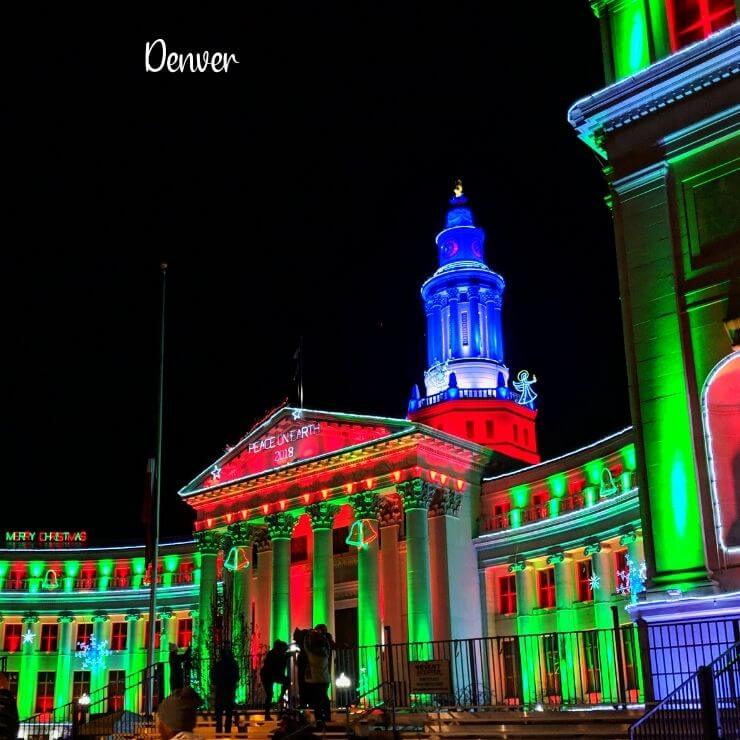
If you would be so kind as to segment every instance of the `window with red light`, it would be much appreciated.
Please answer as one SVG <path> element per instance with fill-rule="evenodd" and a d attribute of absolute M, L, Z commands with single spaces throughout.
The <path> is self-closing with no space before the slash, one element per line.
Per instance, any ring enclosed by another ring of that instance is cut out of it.
<path fill-rule="evenodd" d="M 56 652 L 58 648 L 58 624 L 54 623 L 41 624 L 40 652 Z"/>
<path fill-rule="evenodd" d="M 548 502 L 549 496 L 547 492 L 539 492 L 532 495 L 531 502 L 531 507 L 529 513 L 529 520 L 538 520 L 548 518 L 549 514 Z"/>
<path fill-rule="evenodd" d="M 126 649 L 128 628 L 127 622 L 113 622 L 111 626 L 111 640 L 110 649 L 114 651 L 121 651 Z"/>
<path fill-rule="evenodd" d="M 519 429 L 517 424 L 513 424 L 513 438 L 515 442 L 518 442 L 519 433 Z"/>
<path fill-rule="evenodd" d="M 128 566 L 124 565 L 119 565 L 115 567 L 113 574 L 113 588 L 128 588 L 130 585 L 130 570 Z"/>
<path fill-rule="evenodd" d="M 125 671 L 121 670 L 110 670 L 108 680 L 108 712 L 117 712 L 123 709 L 125 690 Z"/>
<path fill-rule="evenodd" d="M 499 591 L 499 608 L 501 614 L 513 614 L 517 612 L 516 591 L 516 578 L 514 574 L 509 574 L 504 576 L 499 577 L 498 581 Z"/>
<path fill-rule="evenodd" d="M 471 420 L 467 420 L 466 423 L 466 437 L 470 438 L 474 436 L 474 422 Z"/>
<path fill-rule="evenodd" d="M 10 653 L 19 651 L 21 646 L 22 632 L 22 624 L 19 623 L 5 624 L 4 645 L 4 651 Z"/>
<path fill-rule="evenodd" d="M 155 649 L 160 648 L 161 638 L 161 620 L 157 620 L 155 623 L 155 641 L 154 645 Z M 144 641 L 144 646 L 147 650 L 149 648 L 150 638 L 149 621 L 148 623 L 148 619 L 145 624 Z"/>
<path fill-rule="evenodd" d="M 577 561 L 576 566 L 578 601 L 583 602 L 593 601 L 593 592 L 591 587 L 592 567 L 592 563 L 590 559 Z"/>
<path fill-rule="evenodd" d="M 548 567 L 537 572 L 537 584 L 538 606 L 543 609 L 555 607 L 555 580 L 554 567 Z"/>
<path fill-rule="evenodd" d="M 624 549 L 615 552 L 615 590 L 619 587 L 620 583 L 619 572 L 628 573 L 628 551 Z"/>
<path fill-rule="evenodd" d="M 509 513 L 511 507 L 509 501 L 493 505 L 493 510 L 492 529 L 496 530 L 499 529 L 506 529 L 509 525 Z"/>
<path fill-rule="evenodd" d="M 493 420 L 486 420 L 485 423 L 486 432 L 486 436 L 490 439 L 494 437 L 494 424 Z"/>
<path fill-rule="evenodd" d="M 37 678 L 36 704 L 35 709 L 36 713 L 44 713 L 48 712 L 53 708 L 54 696 L 55 672 L 49 671 L 39 671 Z"/>
<path fill-rule="evenodd" d="M 182 618 L 178 620 L 177 637 L 177 644 L 179 648 L 186 648 L 190 646 L 192 641 L 192 618 Z"/>
<path fill-rule="evenodd" d="M 525 427 L 523 430 L 523 436 L 524 446 L 529 446 L 529 430 Z"/>
<path fill-rule="evenodd" d="M 91 570 L 81 572 L 76 582 L 76 588 L 82 590 L 95 588 L 95 584 L 96 580 L 95 575 L 95 571 Z"/>
<path fill-rule="evenodd" d="M 11 570 L 8 577 L 7 586 L 7 590 L 20 590 L 24 589 L 25 583 L 25 572 L 18 570 Z"/>
<path fill-rule="evenodd" d="M 185 561 L 180 563 L 175 578 L 173 579 L 176 583 L 183 584 L 188 584 L 193 582 L 194 576 L 194 563 L 191 561 Z"/>
<path fill-rule="evenodd" d="M 667 0 L 667 10 L 671 41 L 673 51 L 705 38 L 714 32 L 733 23 L 736 18 L 736 9 L 735 0 Z"/>
<path fill-rule="evenodd" d="M 93 633 L 93 623 L 78 623 L 77 627 L 76 648 L 81 648 L 89 643 Z"/>
<path fill-rule="evenodd" d="M 90 695 L 91 681 L 91 671 L 87 670 L 73 671 L 72 694 L 72 699 L 75 703 L 84 694 Z"/>

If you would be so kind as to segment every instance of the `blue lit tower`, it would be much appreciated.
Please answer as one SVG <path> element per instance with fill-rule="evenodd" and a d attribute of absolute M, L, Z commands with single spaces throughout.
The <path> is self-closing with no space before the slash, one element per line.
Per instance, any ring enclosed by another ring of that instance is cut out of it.
<path fill-rule="evenodd" d="M 485 232 L 475 225 L 467 197 L 463 194 L 462 183 L 458 181 L 448 207 L 444 229 L 436 237 L 440 267 L 423 285 L 421 291 L 427 318 L 427 369 L 424 375 L 426 396 L 422 398 L 416 386 L 409 407 L 409 417 L 435 427 L 489 446 L 509 456 L 529 462 L 538 461 L 534 422 L 536 412 L 529 398 L 509 389 L 509 370 L 504 361 L 504 343 L 501 317 L 505 283 L 502 277 L 487 266 L 484 253 Z"/>

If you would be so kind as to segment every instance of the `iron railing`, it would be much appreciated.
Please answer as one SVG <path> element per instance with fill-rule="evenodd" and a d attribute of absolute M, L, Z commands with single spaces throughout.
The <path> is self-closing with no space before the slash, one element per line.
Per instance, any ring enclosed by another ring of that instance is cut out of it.
<path fill-rule="evenodd" d="M 514 636 L 503 636 L 422 643 L 405 643 L 341 649 L 336 652 L 334 670 L 336 675 L 343 673 L 350 678 L 355 694 L 365 694 L 371 686 L 388 683 L 394 688 L 394 706 L 423 709 L 437 705 L 468 707 L 522 707 L 608 704 L 616 706 L 641 701 L 643 693 L 637 629 L 630 625 L 620 628 Z M 450 673 L 450 690 L 433 696 L 411 691 L 410 661 L 446 660 Z M 343 695 L 341 699 L 354 703 L 357 698 Z"/>
<path fill-rule="evenodd" d="M 736 643 L 708 665 L 701 667 L 630 728 L 630 740 L 638 740 L 642 738 L 685 738 L 689 740 L 716 740 L 720 738 L 740 738 L 740 643 Z"/>
<path fill-rule="evenodd" d="M 149 692 L 153 686 L 153 708 L 157 706 L 164 693 L 164 663 L 158 663 L 88 693 L 62 706 L 49 708 L 21 721 L 19 737 L 42 739 L 67 740 L 83 735 L 90 735 L 114 737 L 131 737 L 141 733 L 144 728 L 152 725 L 152 719 L 147 713 Z"/>

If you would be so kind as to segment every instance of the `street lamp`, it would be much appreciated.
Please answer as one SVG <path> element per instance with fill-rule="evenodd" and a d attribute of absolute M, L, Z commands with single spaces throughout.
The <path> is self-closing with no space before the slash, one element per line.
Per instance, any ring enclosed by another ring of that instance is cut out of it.
<path fill-rule="evenodd" d="M 336 687 L 342 689 L 348 689 L 351 685 L 351 679 L 344 674 L 346 673 L 341 672 L 339 677 L 336 678 L 335 683 Z"/>
<path fill-rule="evenodd" d="M 342 694 L 344 698 L 346 721 L 346 728 L 349 733 L 349 690 L 352 684 L 351 679 L 342 671 L 339 676 L 335 680 L 335 685 L 338 691 Z"/>

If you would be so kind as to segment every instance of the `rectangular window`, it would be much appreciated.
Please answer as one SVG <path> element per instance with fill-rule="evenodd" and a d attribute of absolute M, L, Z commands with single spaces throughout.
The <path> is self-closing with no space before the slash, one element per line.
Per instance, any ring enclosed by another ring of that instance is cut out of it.
<path fill-rule="evenodd" d="M 155 649 L 159 649 L 161 641 L 161 620 L 156 620 L 155 625 Z M 147 620 L 145 624 L 144 639 L 144 648 L 147 649 L 149 648 L 149 637 L 150 633 L 149 628 L 149 621 Z"/>
<path fill-rule="evenodd" d="M 124 705 L 125 687 L 125 671 L 121 670 L 109 670 L 108 700 L 108 712 L 114 712 L 121 711 Z"/>
<path fill-rule="evenodd" d="M 598 644 L 599 633 L 594 631 L 583 633 L 583 641 L 584 655 L 586 667 L 587 689 L 588 693 L 597 693 L 601 691 L 600 676 L 600 668 Z"/>
<path fill-rule="evenodd" d="M 78 649 L 88 644 L 93 633 L 93 623 L 78 623 L 77 627 L 76 648 Z"/>
<path fill-rule="evenodd" d="M 468 312 L 464 310 L 461 314 L 461 328 L 462 346 L 469 346 L 469 329 Z"/>
<path fill-rule="evenodd" d="M 592 576 L 592 561 L 589 559 L 577 561 L 576 565 L 578 601 L 583 602 L 588 602 L 593 601 L 593 593 L 591 580 Z"/>
<path fill-rule="evenodd" d="M 549 495 L 545 492 L 540 492 L 532 495 L 531 502 L 531 506 L 529 520 L 534 521 L 548 518 L 549 514 L 549 509 L 548 505 Z"/>
<path fill-rule="evenodd" d="M 13 698 L 17 700 L 18 690 L 19 672 L 15 671 L 7 671 L 6 674 L 8 678 L 9 686 L 9 690 Z"/>
<path fill-rule="evenodd" d="M 349 528 L 348 526 L 334 528 L 332 533 L 333 545 L 333 554 L 339 554 L 349 552 L 349 546 L 346 542 L 346 539 L 349 534 Z"/>
<path fill-rule="evenodd" d="M 5 624 L 4 645 L 4 651 L 10 653 L 17 652 L 21 649 L 22 629 L 23 625 L 19 623 Z"/>
<path fill-rule="evenodd" d="M 673 51 L 705 38 L 715 31 L 733 23 L 736 17 L 736 9 L 735 0 L 667 0 L 667 12 L 670 30 L 671 43 Z"/>
<path fill-rule="evenodd" d="M 91 671 L 87 670 L 73 671 L 72 696 L 72 701 L 77 702 L 80 697 L 84 694 L 90 695 L 91 677 Z"/>
<path fill-rule="evenodd" d="M 130 587 L 130 571 L 128 566 L 120 565 L 115 567 L 113 575 L 112 584 L 112 588 L 126 588 Z"/>
<path fill-rule="evenodd" d="M 304 562 L 308 560 L 308 551 L 307 536 L 305 535 L 291 537 L 291 563 Z"/>
<path fill-rule="evenodd" d="M 523 430 L 523 434 L 524 446 L 527 447 L 529 446 L 529 432 L 528 428 L 525 427 Z"/>
<path fill-rule="evenodd" d="M 54 623 L 41 624 L 40 652 L 56 652 L 58 648 L 58 624 Z"/>
<path fill-rule="evenodd" d="M 178 620 L 177 641 L 178 648 L 186 648 L 190 646 L 192 641 L 192 633 L 193 625 L 192 618 L 182 618 Z"/>
<path fill-rule="evenodd" d="M 128 624 L 127 622 L 115 622 L 112 624 L 110 649 L 114 651 L 122 651 L 126 649 L 127 642 Z"/>
<path fill-rule="evenodd" d="M 474 422 L 471 420 L 467 420 L 466 423 L 466 437 L 471 439 L 474 435 Z"/>
<path fill-rule="evenodd" d="M 40 671 L 37 676 L 37 687 L 35 713 L 48 713 L 53 709 L 54 697 L 55 673 L 51 671 Z"/>
<path fill-rule="evenodd" d="M 620 578 L 619 573 L 625 574 L 625 581 L 628 583 L 627 575 L 629 570 L 628 567 L 628 551 L 624 549 L 615 552 L 615 591 L 623 584 L 623 580 Z"/>
<path fill-rule="evenodd" d="M 554 567 L 548 567 L 537 572 L 537 581 L 538 603 L 539 608 L 547 609 L 555 607 L 555 584 Z"/>
<path fill-rule="evenodd" d="M 513 424 L 513 436 L 514 442 L 518 442 L 519 433 L 519 429 L 517 424 Z"/>
<path fill-rule="evenodd" d="M 499 605 L 500 613 L 506 615 L 511 614 L 515 614 L 517 610 L 516 591 L 516 578 L 514 574 L 509 574 L 498 578 L 499 590 Z"/>
<path fill-rule="evenodd" d="M 16 591 L 25 589 L 25 575 L 23 571 L 17 570 L 10 570 L 7 583 L 7 589 Z"/>
<path fill-rule="evenodd" d="M 496 530 L 509 528 L 509 521 L 510 503 L 502 503 L 493 505 L 493 512 L 492 529 Z"/>
<path fill-rule="evenodd" d="M 82 571 L 80 574 L 75 583 L 75 588 L 79 590 L 87 590 L 94 589 L 96 585 L 95 571 Z"/>
<path fill-rule="evenodd" d="M 494 420 L 486 420 L 485 425 L 486 431 L 486 435 L 488 439 L 492 439 L 494 436 Z"/>
<path fill-rule="evenodd" d="M 177 584 L 189 584 L 193 583 L 194 577 L 194 563 L 191 561 L 185 561 L 180 563 L 177 572 L 173 578 L 173 582 Z"/>

